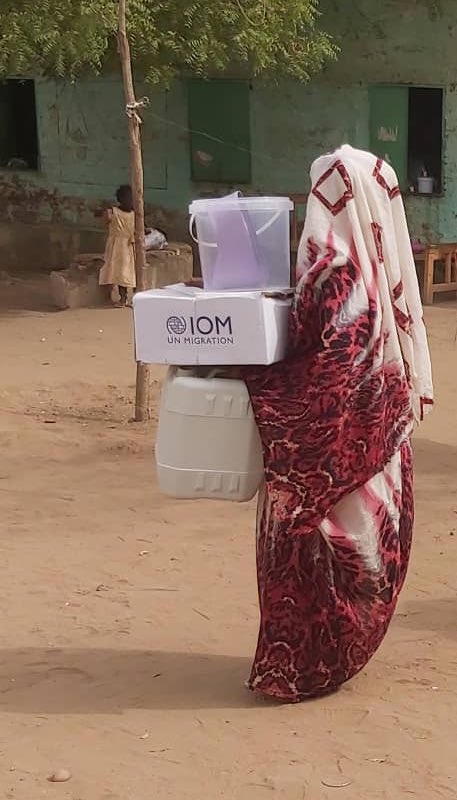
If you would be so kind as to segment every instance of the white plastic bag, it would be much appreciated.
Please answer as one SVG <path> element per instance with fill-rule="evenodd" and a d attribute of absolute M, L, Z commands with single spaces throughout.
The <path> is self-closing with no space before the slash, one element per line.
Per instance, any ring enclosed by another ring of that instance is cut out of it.
<path fill-rule="evenodd" d="M 155 229 L 151 229 L 145 236 L 145 242 L 146 250 L 160 250 L 165 248 L 168 244 L 166 237 L 163 233 Z"/>

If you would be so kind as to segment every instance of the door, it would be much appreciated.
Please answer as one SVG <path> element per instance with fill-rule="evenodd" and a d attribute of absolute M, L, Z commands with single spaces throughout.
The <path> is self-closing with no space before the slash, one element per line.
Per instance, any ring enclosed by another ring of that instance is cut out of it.
<path fill-rule="evenodd" d="M 408 127 L 409 105 L 409 87 L 397 86 L 377 86 L 370 88 L 369 96 L 370 106 L 370 146 L 371 152 L 389 163 L 396 171 L 400 187 L 405 190 L 408 185 Z"/>

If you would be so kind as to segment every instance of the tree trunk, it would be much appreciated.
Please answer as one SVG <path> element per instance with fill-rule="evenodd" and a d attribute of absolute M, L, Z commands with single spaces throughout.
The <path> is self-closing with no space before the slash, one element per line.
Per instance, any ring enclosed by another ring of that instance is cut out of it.
<path fill-rule="evenodd" d="M 137 113 L 133 111 L 128 118 L 128 126 L 130 157 L 131 180 L 135 217 L 135 253 L 136 287 L 139 291 L 147 289 L 147 271 L 145 241 L 144 206 L 144 182 L 140 127 L 141 121 Z M 132 69 L 130 49 L 126 24 L 126 0 L 119 0 L 118 45 L 121 64 L 125 101 L 126 105 L 136 103 Z M 149 416 L 149 366 L 138 361 L 136 382 L 135 421 L 146 421 Z"/>

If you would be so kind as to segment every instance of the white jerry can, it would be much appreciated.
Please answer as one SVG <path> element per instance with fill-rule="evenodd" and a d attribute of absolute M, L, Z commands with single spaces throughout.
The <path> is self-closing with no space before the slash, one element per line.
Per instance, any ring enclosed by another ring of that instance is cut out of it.
<path fill-rule="evenodd" d="M 188 499 L 207 498 L 246 502 L 253 498 L 263 480 L 264 470 L 261 442 L 245 381 L 216 376 L 207 369 L 197 368 L 187 369 L 171 367 L 163 385 L 156 444 L 156 459 L 159 487 L 163 493 L 176 498 Z"/>

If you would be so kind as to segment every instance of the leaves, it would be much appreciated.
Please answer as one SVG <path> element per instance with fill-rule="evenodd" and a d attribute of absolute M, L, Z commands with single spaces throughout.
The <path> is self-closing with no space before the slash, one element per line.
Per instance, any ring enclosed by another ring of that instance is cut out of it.
<path fill-rule="evenodd" d="M 304 81 L 336 55 L 336 49 L 329 36 L 320 30 L 318 0 L 153 0 L 128 0 L 128 26 L 133 56 L 137 67 L 142 69 L 150 81 L 167 85 L 177 75 L 189 73 L 205 76 L 231 69 L 242 70 L 246 75 L 273 78 L 287 75 Z M 0 0 L 0 76 L 46 75 L 73 78 L 88 70 L 98 72 L 112 63 L 116 50 L 117 0 Z"/>

